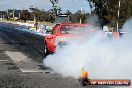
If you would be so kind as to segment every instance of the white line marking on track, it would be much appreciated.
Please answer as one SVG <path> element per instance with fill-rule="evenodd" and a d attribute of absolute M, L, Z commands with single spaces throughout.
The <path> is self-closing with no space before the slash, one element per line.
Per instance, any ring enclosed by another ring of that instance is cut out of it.
<path fill-rule="evenodd" d="M 20 68 L 19 69 L 23 72 L 43 72 L 41 71 L 32 69 Z"/>
<path fill-rule="evenodd" d="M 6 62 L 10 60 L 8 60 L 0 60 L 0 62 Z"/>
<path fill-rule="evenodd" d="M 53 71 L 51 70 L 43 70 L 37 69 L 39 70 L 32 69 L 20 68 L 19 69 L 24 73 L 33 73 L 37 72 L 48 73 L 53 73 Z"/>
<path fill-rule="evenodd" d="M 26 57 L 23 53 L 19 52 L 17 52 L 5 51 L 5 54 L 9 56 L 13 61 L 13 62 L 17 64 L 17 65 L 21 71 L 21 72 L 26 73 L 35 73 L 39 72 L 44 73 L 55 73 L 51 70 L 46 69 L 48 70 L 46 70 L 40 69 L 38 65 L 37 67 L 38 64 L 30 59 L 30 57 L 29 59 L 27 55 Z"/>
<path fill-rule="evenodd" d="M 5 51 L 5 54 L 9 56 L 14 62 L 18 62 L 22 61 L 28 57 L 26 56 L 22 53 L 21 52 L 17 52 Z"/>

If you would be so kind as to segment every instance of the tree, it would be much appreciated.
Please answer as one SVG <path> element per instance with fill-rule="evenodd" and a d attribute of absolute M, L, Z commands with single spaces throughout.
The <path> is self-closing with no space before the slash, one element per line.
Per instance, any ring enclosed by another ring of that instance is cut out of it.
<path fill-rule="evenodd" d="M 57 6 L 57 4 L 59 0 L 50 0 L 51 4 L 52 2 L 53 11 L 54 15 L 56 15 L 60 14 L 62 10 L 61 9 L 61 8 Z"/>
<path fill-rule="evenodd" d="M 27 10 L 22 10 L 20 14 L 21 14 L 21 15 L 20 19 L 24 21 L 25 22 L 28 20 L 30 20 L 30 12 Z"/>
<path fill-rule="evenodd" d="M 132 12 L 131 7 L 132 9 L 132 6 L 129 5 L 131 1 L 132 0 L 120 0 L 121 1 L 120 14 L 119 18 L 117 18 L 117 13 L 119 8 L 118 6 L 119 0 L 87 0 L 89 2 L 93 2 L 95 5 L 94 13 L 97 14 L 102 21 L 103 23 L 103 25 L 109 24 L 111 26 L 116 27 L 116 23 L 118 19 L 119 21 L 119 27 L 123 27 L 122 26 L 126 20 L 131 14 Z"/>
<path fill-rule="evenodd" d="M 7 18 L 7 15 L 6 11 L 0 11 L 0 18 L 3 19 Z"/>

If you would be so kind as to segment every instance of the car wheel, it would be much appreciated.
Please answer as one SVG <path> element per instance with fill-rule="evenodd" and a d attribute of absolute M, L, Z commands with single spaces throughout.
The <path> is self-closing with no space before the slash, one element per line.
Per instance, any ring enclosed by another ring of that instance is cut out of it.
<path fill-rule="evenodd" d="M 45 43 L 44 50 L 45 58 L 48 54 L 49 55 L 50 52 L 49 52 L 46 44 Z"/>

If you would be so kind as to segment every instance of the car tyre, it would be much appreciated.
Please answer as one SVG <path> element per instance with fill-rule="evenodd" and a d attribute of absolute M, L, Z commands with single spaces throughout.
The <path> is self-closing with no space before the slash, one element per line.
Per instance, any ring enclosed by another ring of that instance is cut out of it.
<path fill-rule="evenodd" d="M 44 51 L 45 57 L 50 54 L 50 53 L 47 47 L 47 44 L 45 44 L 44 47 Z"/>

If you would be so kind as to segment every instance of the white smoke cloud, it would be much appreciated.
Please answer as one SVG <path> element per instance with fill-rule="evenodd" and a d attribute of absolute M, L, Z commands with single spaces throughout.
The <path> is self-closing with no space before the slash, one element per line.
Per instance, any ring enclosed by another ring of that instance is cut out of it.
<path fill-rule="evenodd" d="M 72 41 L 68 47 L 67 48 L 57 49 L 57 52 L 53 55 L 48 56 L 45 60 L 44 58 L 44 64 L 49 67 L 50 67 L 56 72 L 65 76 L 69 76 L 77 78 L 80 76 L 81 76 L 81 70 L 83 66 L 87 72 L 88 70 L 90 80 L 91 79 L 132 79 L 132 68 L 131 70 L 132 64 L 131 65 L 132 61 L 132 33 L 130 32 L 126 34 L 125 34 L 123 38 L 119 39 L 108 40 L 101 38 L 103 37 L 99 34 L 98 33 L 89 38 L 85 37 L 85 40 L 83 36 L 83 43 L 81 40 L 81 43 L 77 41 Z M 129 20 L 125 23 L 124 28 L 124 29 L 131 30 L 132 28 L 130 25 L 132 24 L 132 20 Z M 129 37 L 128 35 L 129 33 Z"/>

